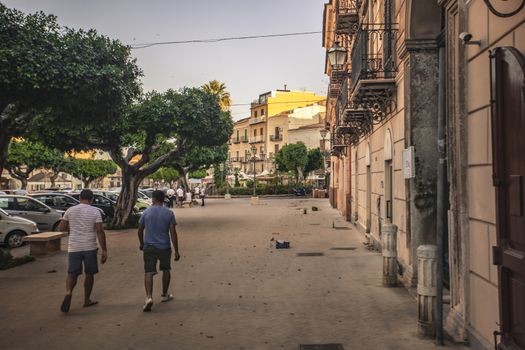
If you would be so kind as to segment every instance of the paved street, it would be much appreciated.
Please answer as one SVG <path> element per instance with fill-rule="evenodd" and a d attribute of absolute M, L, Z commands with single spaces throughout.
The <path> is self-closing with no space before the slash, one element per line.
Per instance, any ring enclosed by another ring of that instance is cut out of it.
<path fill-rule="evenodd" d="M 251 207 L 249 199 L 235 199 L 230 201 L 210 200 L 207 207 L 176 209 L 182 258 L 174 267 L 173 289 L 175 300 L 169 303 L 155 303 L 152 313 L 146 314 L 141 311 L 144 298 L 142 264 L 135 231 L 108 232 L 109 260 L 97 276 L 93 297 L 101 304 L 88 310 L 81 307 L 82 286 L 77 286 L 70 313 L 66 315 L 60 314 L 59 307 L 63 294 L 66 266 L 66 252 L 0 273 L 0 320 L 0 349 L 194 349 L 298 349 L 299 344 L 342 343 L 345 349 L 435 349 L 432 341 L 421 339 L 416 335 L 417 310 L 415 301 L 404 288 L 387 289 L 381 286 L 382 261 L 379 253 L 366 250 L 359 235 L 329 206 L 327 200 L 275 199 L 262 200 L 260 205 Z M 278 250 L 272 247 L 272 238 L 290 240 L 292 249 Z M 156 276 L 154 295 L 160 295 L 160 276 Z M 296 256 L 302 252 L 321 252 L 324 256 Z M 316 213 L 310 210 L 313 205 L 320 207 Z M 352 250 L 337 250 L 332 248 L 356 248 Z M 308 208 L 308 214 L 303 214 L 302 208 Z"/>

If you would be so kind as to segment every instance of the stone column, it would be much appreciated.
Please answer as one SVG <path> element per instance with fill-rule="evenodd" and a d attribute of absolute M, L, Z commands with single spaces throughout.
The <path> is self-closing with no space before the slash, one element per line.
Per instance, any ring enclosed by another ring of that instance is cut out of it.
<path fill-rule="evenodd" d="M 382 246 L 383 266 L 383 285 L 387 287 L 395 287 L 397 283 L 397 226 L 388 222 L 387 224 L 382 225 L 382 231 L 381 242 Z"/>
<path fill-rule="evenodd" d="M 418 283 L 417 287 L 418 301 L 418 329 L 420 334 L 433 338 L 435 335 L 435 320 L 436 302 L 437 288 L 436 283 L 437 261 L 437 246 L 433 245 L 422 245 L 417 248 L 418 264 Z"/>

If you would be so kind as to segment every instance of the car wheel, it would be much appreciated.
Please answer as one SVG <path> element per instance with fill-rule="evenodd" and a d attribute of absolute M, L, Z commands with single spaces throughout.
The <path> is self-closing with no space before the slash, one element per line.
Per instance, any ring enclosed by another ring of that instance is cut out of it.
<path fill-rule="evenodd" d="M 24 242 L 23 243 L 23 238 L 25 235 L 25 233 L 20 231 L 16 231 L 9 234 L 6 239 L 6 242 L 10 249 L 11 248 L 16 248 L 22 246 Z"/>

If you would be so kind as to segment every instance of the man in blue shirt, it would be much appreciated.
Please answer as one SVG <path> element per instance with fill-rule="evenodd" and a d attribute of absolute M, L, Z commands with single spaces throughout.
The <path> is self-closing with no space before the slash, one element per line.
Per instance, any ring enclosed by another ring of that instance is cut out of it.
<path fill-rule="evenodd" d="M 143 309 L 144 312 L 150 312 L 153 305 L 153 277 L 157 272 L 157 261 L 159 261 L 159 268 L 163 273 L 162 286 L 163 290 L 161 296 L 164 303 L 173 299 L 173 295 L 168 293 L 171 276 L 170 272 L 171 268 L 171 243 L 175 251 L 175 262 L 181 258 L 178 249 L 178 241 L 176 229 L 176 221 L 173 211 L 163 206 L 165 197 L 164 192 L 157 190 L 152 193 L 152 206 L 144 211 L 139 221 L 138 236 L 140 244 L 140 248 L 143 252 L 145 273 L 145 288 L 147 296 Z"/>

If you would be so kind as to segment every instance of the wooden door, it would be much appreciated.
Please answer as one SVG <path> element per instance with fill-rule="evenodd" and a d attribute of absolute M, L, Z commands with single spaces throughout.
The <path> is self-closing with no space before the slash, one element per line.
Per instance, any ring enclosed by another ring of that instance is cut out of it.
<path fill-rule="evenodd" d="M 494 184 L 497 189 L 497 247 L 494 247 L 494 263 L 498 265 L 499 278 L 500 316 L 502 337 L 499 349 L 525 349 L 525 217 L 524 212 L 525 196 L 525 58 L 515 48 L 496 48 L 492 54 L 492 111 L 493 148 L 494 162 Z"/>

